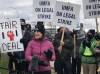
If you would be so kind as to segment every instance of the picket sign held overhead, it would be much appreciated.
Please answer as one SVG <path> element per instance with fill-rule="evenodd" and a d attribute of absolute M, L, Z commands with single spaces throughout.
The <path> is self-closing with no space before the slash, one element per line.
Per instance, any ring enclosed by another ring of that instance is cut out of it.
<path fill-rule="evenodd" d="M 23 49 L 24 49 L 22 44 L 20 42 L 21 37 L 22 39 L 22 34 L 20 22 L 20 19 L 16 18 L 17 19 L 0 19 L 0 45 L 1 53 L 12 52 L 19 51 L 23 51 Z"/>
<path fill-rule="evenodd" d="M 80 9 L 81 6 L 79 5 L 70 3 L 57 1 L 55 7 L 54 20 L 54 24 L 61 26 L 65 26 L 69 28 L 69 29 L 74 28 L 77 26 L 79 17 Z"/>
<path fill-rule="evenodd" d="M 98 30 L 99 25 L 97 20 L 100 16 L 100 0 L 83 0 L 83 5 L 84 15 L 85 19 L 95 18 L 96 25 L 96 29 L 98 33 L 99 32 L 99 28 Z"/>
<path fill-rule="evenodd" d="M 54 10 L 56 0 L 33 0 L 33 20 L 36 21 L 40 21 L 51 22 L 53 20 Z"/>
<path fill-rule="evenodd" d="M 100 0 L 83 0 L 83 4 L 84 16 L 86 19 L 91 18 L 96 18 L 100 17 Z"/>

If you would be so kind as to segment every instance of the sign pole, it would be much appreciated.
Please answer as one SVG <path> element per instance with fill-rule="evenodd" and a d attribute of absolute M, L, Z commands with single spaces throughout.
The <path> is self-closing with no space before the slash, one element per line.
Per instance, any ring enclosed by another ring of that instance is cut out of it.
<path fill-rule="evenodd" d="M 52 29 L 52 26 L 51 22 L 49 22 L 50 28 Z M 51 35 L 52 33 L 52 31 L 51 29 Z"/>
<path fill-rule="evenodd" d="M 99 31 L 98 26 L 99 26 L 97 18 L 95 19 L 96 23 L 96 28 L 98 34 Z"/>
<path fill-rule="evenodd" d="M 65 28 L 64 26 L 63 30 L 60 43 L 60 50 L 59 50 L 61 54 L 62 48 L 63 47 L 61 43 L 62 43 L 64 39 Z"/>
<path fill-rule="evenodd" d="M 76 34 L 74 34 L 74 60 L 76 57 Z"/>

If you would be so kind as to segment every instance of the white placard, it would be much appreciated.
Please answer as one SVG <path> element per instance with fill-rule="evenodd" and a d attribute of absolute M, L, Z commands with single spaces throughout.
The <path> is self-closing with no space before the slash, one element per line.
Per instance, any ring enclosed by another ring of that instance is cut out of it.
<path fill-rule="evenodd" d="M 23 49 L 23 44 L 20 43 L 20 39 L 22 38 L 22 34 L 20 22 L 20 19 L 16 18 L 18 19 L 0 19 L 0 45 L 1 53 L 12 52 L 18 51 L 22 51 L 24 48 Z"/>
<path fill-rule="evenodd" d="M 64 2 L 57 1 L 56 3 L 55 10 L 54 22 L 56 25 L 67 26 L 68 28 L 72 28 L 76 26 L 77 26 L 79 17 L 80 9 L 80 5 L 73 4 Z"/>
<path fill-rule="evenodd" d="M 33 0 L 33 20 L 36 21 L 40 21 L 51 22 L 53 20 L 54 10 L 56 0 Z"/>
<path fill-rule="evenodd" d="M 86 19 L 91 18 L 93 18 L 100 17 L 100 0 L 83 0 L 83 4 L 84 16 Z"/>

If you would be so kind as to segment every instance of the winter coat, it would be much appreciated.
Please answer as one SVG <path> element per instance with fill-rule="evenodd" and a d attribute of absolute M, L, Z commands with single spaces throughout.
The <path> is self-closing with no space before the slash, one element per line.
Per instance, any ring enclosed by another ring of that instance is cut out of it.
<path fill-rule="evenodd" d="M 64 45 L 60 54 L 58 48 L 59 48 L 61 39 L 62 33 L 60 33 L 56 34 L 54 41 L 54 44 L 56 56 L 56 60 L 65 60 L 70 61 L 71 55 L 72 57 L 73 45 L 73 37 L 72 37 L 70 32 L 65 33 L 67 32 L 65 32 L 64 37 Z"/>
<path fill-rule="evenodd" d="M 84 40 L 82 43 L 80 49 L 80 51 L 82 59 L 82 63 L 91 64 L 95 64 L 96 63 L 96 59 L 95 54 L 96 54 L 94 49 L 96 48 L 96 40 L 93 38 L 90 42 L 90 47 L 88 47 L 90 50 L 92 54 L 93 55 L 88 56 L 84 55 L 84 53 L 86 49 L 87 45 L 85 47 L 83 44 Z"/>
<path fill-rule="evenodd" d="M 18 51 L 14 53 L 16 57 L 19 61 L 25 61 L 25 54 L 26 48 L 28 44 L 28 42 L 32 39 L 33 35 L 31 30 L 27 30 L 26 28 L 24 35 L 23 36 L 21 40 L 20 38 L 20 42 L 23 44 L 24 48 L 24 51 Z"/>
<path fill-rule="evenodd" d="M 37 68 L 39 69 L 34 70 L 37 72 L 41 72 L 51 70 L 50 63 L 49 61 L 51 60 L 55 60 L 55 55 L 54 48 L 51 42 L 46 38 L 45 37 L 42 41 L 38 40 L 37 40 L 33 38 L 29 43 L 26 49 L 25 56 L 26 60 L 29 61 L 30 61 L 29 70 L 31 70 L 31 65 L 32 67 L 31 63 L 32 59 L 33 56 L 37 56 L 39 59 L 40 60 L 45 62 L 49 62 L 48 66 L 43 66 L 41 65 Z M 46 51 L 48 51 L 48 49 L 52 49 L 51 50 L 53 53 L 52 58 L 48 60 L 44 53 Z"/>
<path fill-rule="evenodd" d="M 20 41 L 22 44 L 23 42 L 24 48 L 25 50 L 27 46 L 29 41 L 33 38 L 33 35 L 31 30 L 26 30 L 21 40 Z"/>
<path fill-rule="evenodd" d="M 52 41 L 52 37 L 50 33 L 51 32 L 45 31 L 45 37 L 46 37 L 51 41 Z"/>

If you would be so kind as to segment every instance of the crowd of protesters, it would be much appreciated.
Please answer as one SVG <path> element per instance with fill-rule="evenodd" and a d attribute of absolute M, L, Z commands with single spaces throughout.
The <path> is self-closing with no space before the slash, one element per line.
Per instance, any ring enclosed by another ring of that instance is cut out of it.
<path fill-rule="evenodd" d="M 54 39 L 52 39 L 51 35 L 48 31 L 47 33 L 43 22 L 41 21 L 37 22 L 33 31 L 32 32 L 31 25 L 26 23 L 24 19 L 21 19 L 21 24 L 22 34 L 23 36 L 21 40 L 20 38 L 20 42 L 23 44 L 24 48 L 24 51 L 11 52 L 7 53 L 9 57 L 8 70 L 9 68 L 9 74 L 51 74 L 51 70 L 50 61 L 54 61 L 54 69 L 57 74 L 81 74 L 81 66 L 83 70 L 83 74 L 99 74 L 100 70 L 100 33 L 95 32 L 95 30 L 93 29 L 91 29 L 87 32 L 86 33 L 83 29 L 83 25 L 84 24 L 80 23 L 80 28 L 79 30 L 75 30 L 71 31 L 66 27 L 61 27 L 57 29 L 57 33 L 55 35 Z"/>

